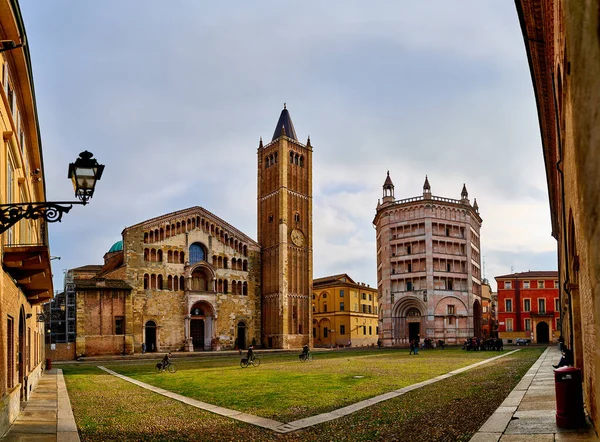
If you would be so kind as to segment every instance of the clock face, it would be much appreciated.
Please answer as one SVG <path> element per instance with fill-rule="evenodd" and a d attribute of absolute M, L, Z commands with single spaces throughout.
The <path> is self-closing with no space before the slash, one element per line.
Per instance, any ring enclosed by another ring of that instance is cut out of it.
<path fill-rule="evenodd" d="M 303 233 L 299 230 L 298 229 L 294 229 L 291 233 L 291 239 L 293 243 L 297 246 L 302 246 L 304 242 L 304 237 Z"/>

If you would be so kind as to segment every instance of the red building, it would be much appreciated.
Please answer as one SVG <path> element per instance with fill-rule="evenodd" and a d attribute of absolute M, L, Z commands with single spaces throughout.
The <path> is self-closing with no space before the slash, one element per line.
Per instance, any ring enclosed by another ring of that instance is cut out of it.
<path fill-rule="evenodd" d="M 498 298 L 498 335 L 507 343 L 514 343 L 517 338 L 524 338 L 534 343 L 545 343 L 556 342 L 560 334 L 559 284 L 557 271 L 531 271 L 500 276 L 496 277 Z"/>

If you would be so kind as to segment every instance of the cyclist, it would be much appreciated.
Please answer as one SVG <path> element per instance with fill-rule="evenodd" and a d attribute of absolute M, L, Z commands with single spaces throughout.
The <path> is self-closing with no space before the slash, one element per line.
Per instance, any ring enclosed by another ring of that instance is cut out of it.
<path fill-rule="evenodd" d="M 254 346 L 250 345 L 247 350 L 247 359 L 249 363 L 253 361 L 254 361 L 255 355 L 254 357 L 253 347 Z"/>
<path fill-rule="evenodd" d="M 167 366 L 171 364 L 171 359 L 170 361 L 171 353 L 172 352 L 168 352 L 163 358 L 162 361 L 162 370 L 164 371 L 167 367 Z"/>
<path fill-rule="evenodd" d="M 304 359 L 304 360 L 308 359 L 309 355 L 310 352 L 309 347 L 306 343 L 302 348 L 302 352 L 300 356 L 300 359 Z"/>

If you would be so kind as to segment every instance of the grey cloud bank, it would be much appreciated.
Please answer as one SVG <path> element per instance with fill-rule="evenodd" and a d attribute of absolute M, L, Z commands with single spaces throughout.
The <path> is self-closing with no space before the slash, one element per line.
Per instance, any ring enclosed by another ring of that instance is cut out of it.
<path fill-rule="evenodd" d="M 436 195 L 458 198 L 464 181 L 471 199 L 477 198 L 484 221 L 482 232 L 482 256 L 486 256 L 486 277 L 530 269 L 556 269 L 555 242 L 550 236 L 549 211 L 534 98 L 518 20 L 512 2 L 477 1 L 391 2 L 232 2 L 225 4 L 196 1 L 118 1 L 90 2 L 21 0 L 31 50 L 46 169 L 46 182 L 49 200 L 69 199 L 72 193 L 65 169 L 81 150 L 89 150 L 107 167 L 90 206 L 75 208 L 60 224 L 50 225 L 51 251 L 62 258 L 55 270 L 55 290 L 62 287 L 61 269 L 99 262 L 124 227 L 158 215 L 196 205 L 205 207 L 252 237 L 256 238 L 256 150 L 260 136 L 269 141 L 283 103 L 287 102 L 300 141 L 310 135 L 314 150 L 314 277 L 346 272 L 355 279 L 376 286 L 375 233 L 371 223 L 387 169 L 392 173 L 398 199 L 418 195 L 426 173 Z"/>

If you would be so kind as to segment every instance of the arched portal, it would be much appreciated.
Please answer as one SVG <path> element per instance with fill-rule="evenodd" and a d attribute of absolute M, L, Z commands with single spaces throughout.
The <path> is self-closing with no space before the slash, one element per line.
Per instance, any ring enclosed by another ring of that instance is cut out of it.
<path fill-rule="evenodd" d="M 482 337 L 482 309 L 479 300 L 475 300 L 473 307 L 473 335 L 476 337 Z"/>
<path fill-rule="evenodd" d="M 246 324 L 242 321 L 240 321 L 237 325 L 237 344 L 239 349 L 245 349 L 246 347 Z"/>
<path fill-rule="evenodd" d="M 153 321 L 147 321 L 145 325 L 145 338 L 144 342 L 146 345 L 146 351 L 153 352 L 157 351 L 156 338 L 156 323 Z"/>
<path fill-rule="evenodd" d="M 549 343 L 549 327 L 547 323 L 543 321 L 542 322 L 538 322 L 536 328 L 536 334 L 537 338 L 536 342 L 541 344 L 545 344 Z"/>
<path fill-rule="evenodd" d="M 195 302 L 190 310 L 189 341 L 191 345 L 190 351 L 197 351 L 210 350 L 213 330 L 214 311 L 210 303 L 203 301 Z"/>
<path fill-rule="evenodd" d="M 411 296 L 407 296 L 397 302 L 393 311 L 393 344 L 408 344 L 411 340 L 420 339 L 423 334 L 424 328 L 424 322 L 423 312 L 426 308 L 424 304 L 420 299 Z"/>

